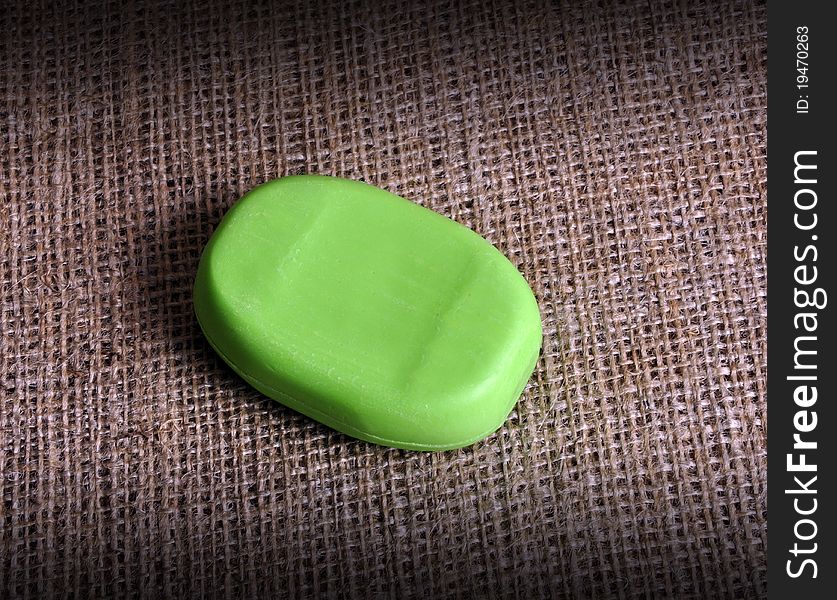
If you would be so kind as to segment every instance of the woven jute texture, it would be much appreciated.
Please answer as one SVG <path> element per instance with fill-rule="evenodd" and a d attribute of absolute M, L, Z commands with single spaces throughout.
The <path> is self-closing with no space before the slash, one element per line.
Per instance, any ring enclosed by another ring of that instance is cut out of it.
<path fill-rule="evenodd" d="M 765 591 L 766 500 L 765 403 L 766 335 L 766 10 L 751 3 L 553 3 L 482 0 L 424 5 L 406 0 L 261 5 L 247 0 L 209 2 L 5 3 L 0 18 L 0 586 L 2 598 L 100 597 L 635 598 L 759 598 Z M 248 189 L 280 175 L 327 173 L 371 182 L 448 216 L 486 236 L 520 269 L 537 295 L 544 328 L 542 356 L 515 410 L 500 432 L 469 448 L 439 454 L 392 450 L 351 439 L 271 401 L 247 386 L 211 351 L 193 316 L 191 289 L 200 252 L 225 211 Z"/>

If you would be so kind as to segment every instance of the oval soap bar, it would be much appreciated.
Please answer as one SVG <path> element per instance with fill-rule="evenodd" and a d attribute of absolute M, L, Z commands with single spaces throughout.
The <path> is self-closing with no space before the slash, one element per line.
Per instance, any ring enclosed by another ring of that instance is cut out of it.
<path fill-rule="evenodd" d="M 330 177 L 305 175 L 276 179 L 249 192 L 227 212 L 202 254 L 194 288 L 194 306 L 199 323 L 212 346 L 234 370 L 259 391 L 297 411 L 349 435 L 383 445 L 416 450 L 441 450 L 466 446 L 501 427 L 533 371 L 542 341 L 538 306 L 524 278 L 499 251 L 473 231 L 445 217 L 388 192 L 360 182 Z"/>

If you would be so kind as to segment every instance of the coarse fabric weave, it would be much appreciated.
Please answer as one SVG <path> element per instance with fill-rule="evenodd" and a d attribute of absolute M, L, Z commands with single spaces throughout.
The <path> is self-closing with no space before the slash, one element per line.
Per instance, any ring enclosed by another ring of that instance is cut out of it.
<path fill-rule="evenodd" d="M 394 598 L 751 598 L 764 596 L 766 573 L 766 159 L 766 8 L 749 2 L 506 2 L 487 0 L 425 4 L 404 0 L 278 4 L 218 0 L 211 2 L 18 2 L 0 10 L 0 545 L 0 597 L 277 598 L 333 597 Z M 363 180 L 413 200 L 472 228 L 497 246 L 523 272 L 539 300 L 544 330 L 542 356 L 514 412 L 500 432 L 469 448 L 439 454 L 400 451 L 353 440 L 267 399 L 246 385 L 211 350 L 194 319 L 191 292 L 199 254 L 223 214 L 245 191 L 274 177 L 315 172 Z"/>

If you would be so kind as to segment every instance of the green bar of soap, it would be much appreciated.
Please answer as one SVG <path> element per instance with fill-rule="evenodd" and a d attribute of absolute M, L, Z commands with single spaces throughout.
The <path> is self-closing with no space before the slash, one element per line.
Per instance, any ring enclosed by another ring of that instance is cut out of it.
<path fill-rule="evenodd" d="M 417 450 L 444 450 L 468 445 L 494 432 L 506 419 L 534 368 L 541 342 L 541 324 L 536 300 L 523 277 L 497 249 L 467 227 L 386 191 L 357 181 L 321 176 L 293 176 L 274 180 L 247 193 L 225 216 L 202 253 L 194 290 L 195 313 L 209 342 L 231 367 L 256 389 L 287 406 L 351 436 L 384 445 Z"/>

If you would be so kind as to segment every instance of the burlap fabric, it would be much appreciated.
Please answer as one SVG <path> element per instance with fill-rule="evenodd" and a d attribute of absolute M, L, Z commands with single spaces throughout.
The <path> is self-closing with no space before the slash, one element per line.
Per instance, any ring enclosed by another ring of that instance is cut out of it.
<path fill-rule="evenodd" d="M 24 2 L 1 10 L 0 44 L 0 287 L 0 597 L 448 597 L 735 598 L 763 596 L 765 588 L 766 496 L 765 418 L 766 86 L 765 7 L 746 3 L 579 3 L 568 6 L 495 0 L 421 5 L 404 0 L 266 6 L 245 0 L 101 5 Z M 530 281 L 541 307 L 545 336 L 538 367 L 509 421 L 495 436 L 464 450 L 433 454 L 391 450 L 350 439 L 266 399 L 243 383 L 212 352 L 193 318 L 190 289 L 201 249 L 225 211 L 249 188 L 277 176 L 308 172 L 362 179 L 412 199 L 475 229 L 504 252 Z"/>

